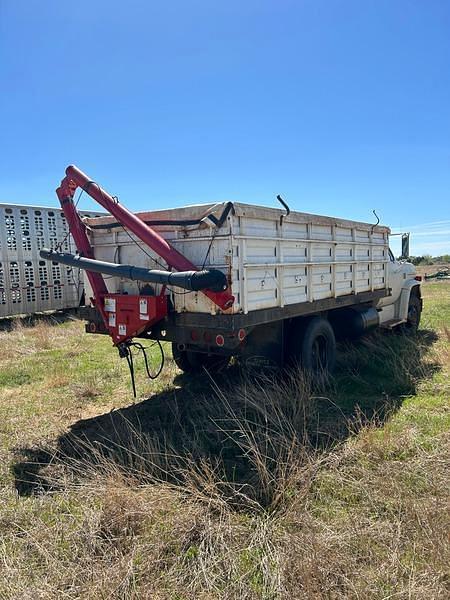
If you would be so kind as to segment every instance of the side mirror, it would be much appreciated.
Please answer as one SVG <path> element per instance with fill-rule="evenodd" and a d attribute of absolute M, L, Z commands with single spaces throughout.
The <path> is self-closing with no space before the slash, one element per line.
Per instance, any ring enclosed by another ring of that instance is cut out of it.
<path fill-rule="evenodd" d="M 403 235 L 402 233 L 401 244 L 402 250 L 401 255 L 401 259 L 405 259 L 409 258 L 409 240 L 410 234 L 408 233 L 404 233 Z"/>

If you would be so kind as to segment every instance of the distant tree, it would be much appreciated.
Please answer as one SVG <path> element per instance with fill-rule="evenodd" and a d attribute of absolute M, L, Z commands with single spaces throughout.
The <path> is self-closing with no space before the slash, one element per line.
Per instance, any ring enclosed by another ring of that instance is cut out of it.
<path fill-rule="evenodd" d="M 425 256 L 420 256 L 410 257 L 409 260 L 412 264 L 418 266 L 418 265 L 427 266 L 432 265 L 434 262 L 433 258 L 429 255 L 423 255 Z"/>
<path fill-rule="evenodd" d="M 422 265 L 423 266 L 428 266 L 433 265 L 437 263 L 450 263 L 450 254 L 445 254 L 441 256 L 432 257 L 430 254 L 428 254 L 421 256 L 410 256 L 407 261 L 416 266 Z M 398 256 L 398 260 L 402 259 Z"/>

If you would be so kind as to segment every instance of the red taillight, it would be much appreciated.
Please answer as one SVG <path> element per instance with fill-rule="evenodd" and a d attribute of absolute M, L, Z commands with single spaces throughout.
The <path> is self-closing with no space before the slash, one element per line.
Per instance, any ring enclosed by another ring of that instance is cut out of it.
<path fill-rule="evenodd" d="M 417 281 L 422 281 L 422 276 L 418 275 L 416 275 L 414 279 Z"/>
<path fill-rule="evenodd" d="M 223 335 L 220 335 L 220 334 L 216 336 L 215 340 L 217 345 L 221 347 L 224 346 L 225 341 Z"/>
<path fill-rule="evenodd" d="M 245 339 L 246 335 L 246 333 L 244 329 L 240 329 L 238 332 L 238 337 L 239 341 L 243 341 Z"/>
<path fill-rule="evenodd" d="M 199 335 L 197 331 L 195 330 L 191 330 L 190 336 L 192 341 L 197 341 L 199 339 Z"/>

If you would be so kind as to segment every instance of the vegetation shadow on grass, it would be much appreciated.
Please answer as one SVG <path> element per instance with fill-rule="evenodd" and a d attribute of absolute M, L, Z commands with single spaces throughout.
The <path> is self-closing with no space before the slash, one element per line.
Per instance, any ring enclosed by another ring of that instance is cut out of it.
<path fill-rule="evenodd" d="M 49 326 L 58 326 L 64 323 L 78 319 L 77 318 L 76 309 L 65 309 L 67 310 L 44 313 L 35 313 L 31 315 L 19 315 L 10 317 L 0 318 L 0 331 L 13 332 L 21 327 L 28 328 L 34 327 L 38 324 Z"/>
<path fill-rule="evenodd" d="M 420 381 L 430 377 L 440 366 L 430 358 L 429 351 L 436 339 L 434 332 L 425 330 L 412 337 L 391 334 L 377 333 L 352 344 L 342 344 L 337 371 L 332 379 L 320 386 L 315 385 L 298 370 L 294 369 L 275 375 L 247 375 L 235 367 L 213 378 L 207 374 L 196 377 L 181 375 L 174 380 L 182 386 L 166 390 L 138 403 L 91 418 L 78 421 L 49 448 L 17 448 L 18 461 L 13 467 L 16 489 L 20 495 L 30 495 L 54 489 L 63 479 L 55 477 L 55 470 L 78 477 L 104 471 L 106 477 L 112 466 L 140 483 L 164 480 L 181 487 L 193 485 L 205 492 L 238 504 L 242 499 L 264 508 L 273 508 L 301 481 L 310 477 L 317 458 L 369 421 L 382 425 L 401 405 L 404 398 L 415 394 Z"/>

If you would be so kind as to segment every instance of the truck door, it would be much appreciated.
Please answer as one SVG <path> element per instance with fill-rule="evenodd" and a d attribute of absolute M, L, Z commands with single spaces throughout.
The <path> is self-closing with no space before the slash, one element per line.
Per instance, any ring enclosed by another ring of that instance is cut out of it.
<path fill-rule="evenodd" d="M 392 295 L 390 299 L 389 303 L 395 303 L 398 299 L 401 293 L 402 288 L 404 280 L 404 271 L 403 264 L 396 260 L 391 250 L 389 248 L 389 254 L 390 260 L 388 264 L 388 280 Z"/>

